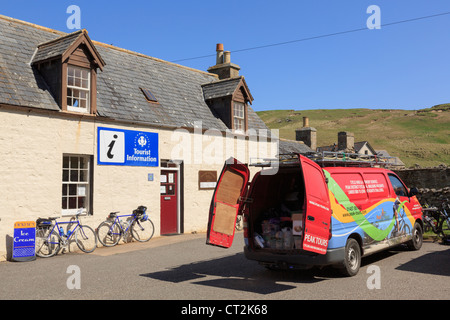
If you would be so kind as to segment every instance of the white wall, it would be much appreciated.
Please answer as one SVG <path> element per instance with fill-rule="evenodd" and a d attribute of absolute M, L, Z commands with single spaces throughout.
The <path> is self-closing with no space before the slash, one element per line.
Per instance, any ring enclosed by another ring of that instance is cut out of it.
<path fill-rule="evenodd" d="M 160 167 L 136 167 L 97 165 L 97 145 L 96 140 L 97 126 L 140 131 L 155 132 L 159 133 L 159 159 L 184 160 L 184 232 L 206 232 L 209 207 L 213 190 L 198 190 L 198 170 L 216 170 L 219 176 L 225 160 L 231 156 L 235 156 L 242 162 L 249 162 L 249 152 L 256 156 L 259 146 L 265 154 L 275 155 L 276 149 L 263 143 L 250 142 L 243 140 L 237 143 L 235 139 L 224 137 L 217 132 L 204 132 L 198 129 L 193 133 L 186 130 L 167 130 L 131 125 L 100 122 L 98 118 L 90 116 L 81 117 L 64 114 L 1 107 L 0 115 L 0 261 L 6 259 L 7 253 L 11 250 L 14 221 L 33 221 L 40 217 L 61 216 L 62 176 L 62 162 L 63 154 L 76 154 L 93 155 L 94 162 L 93 177 L 93 216 L 83 217 L 82 221 L 94 228 L 112 211 L 129 213 L 139 205 L 146 205 L 156 228 L 154 236 L 159 236 L 160 222 Z M 148 181 L 148 173 L 153 173 L 155 181 Z"/>

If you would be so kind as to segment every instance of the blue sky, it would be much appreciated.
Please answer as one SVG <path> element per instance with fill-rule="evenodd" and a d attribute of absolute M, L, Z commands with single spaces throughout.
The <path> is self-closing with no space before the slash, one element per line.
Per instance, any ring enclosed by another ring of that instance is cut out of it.
<path fill-rule="evenodd" d="M 98 1 L 2 0 L 0 14 L 70 33 L 66 23 L 70 15 L 65 12 L 69 5 L 78 5 L 81 10 L 81 27 L 87 29 L 92 39 L 169 61 L 209 55 L 210 57 L 177 62 L 183 65 L 206 71 L 208 67 L 214 65 L 216 43 L 223 43 L 225 50 L 231 51 L 231 61 L 239 65 L 255 99 L 253 106 L 255 110 L 290 109 L 372 108 L 419 109 L 450 101 L 450 14 L 428 19 L 388 26 L 386 24 L 450 11 L 450 0 L 409 1 L 397 0 L 311 0 L 293 1 L 237 0 L 121 1 Z M 381 11 L 381 29 L 360 31 L 259 49 L 237 52 L 233 51 L 363 28 L 371 15 L 365 12 L 370 5 L 378 5 Z"/>

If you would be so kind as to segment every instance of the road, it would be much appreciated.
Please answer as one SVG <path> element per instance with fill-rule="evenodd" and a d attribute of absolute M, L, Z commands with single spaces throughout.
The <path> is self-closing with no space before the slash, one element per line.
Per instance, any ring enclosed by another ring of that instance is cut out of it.
<path fill-rule="evenodd" d="M 0 299 L 101 299 L 200 300 L 211 299 L 237 301 L 251 300 L 344 299 L 380 299 L 384 300 L 423 299 L 447 300 L 450 296 L 450 247 L 426 241 L 420 251 L 411 251 L 401 248 L 380 253 L 363 259 L 363 264 L 357 276 L 349 278 L 340 276 L 334 269 L 299 271 L 270 271 L 245 258 L 242 251 L 242 233 L 238 233 L 233 245 L 229 250 L 205 245 L 205 234 L 175 236 L 154 238 L 150 242 L 122 244 L 114 248 L 99 248 L 91 254 L 77 253 L 68 253 L 45 259 L 39 258 L 31 262 L 0 262 Z"/>

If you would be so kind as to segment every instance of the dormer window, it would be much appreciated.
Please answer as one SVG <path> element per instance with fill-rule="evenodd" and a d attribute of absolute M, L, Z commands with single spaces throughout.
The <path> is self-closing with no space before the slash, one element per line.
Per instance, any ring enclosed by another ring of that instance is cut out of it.
<path fill-rule="evenodd" d="M 75 112 L 85 114 L 96 115 L 97 73 L 97 69 L 103 70 L 105 64 L 88 35 L 86 30 L 80 30 L 41 44 L 39 45 L 32 59 L 32 65 L 37 68 L 45 80 L 53 96 L 58 103 L 62 111 Z"/>
<path fill-rule="evenodd" d="M 241 134 L 245 134 L 248 129 L 248 104 L 252 104 L 253 98 L 243 77 L 236 77 L 238 78 L 233 78 L 221 80 L 202 85 L 204 98 L 206 102 L 215 115 L 221 119 L 226 126 L 234 132 Z"/>
<path fill-rule="evenodd" d="M 90 113 L 90 70 L 86 68 L 76 67 L 77 66 L 68 65 L 67 76 L 67 110 L 77 112 Z"/>

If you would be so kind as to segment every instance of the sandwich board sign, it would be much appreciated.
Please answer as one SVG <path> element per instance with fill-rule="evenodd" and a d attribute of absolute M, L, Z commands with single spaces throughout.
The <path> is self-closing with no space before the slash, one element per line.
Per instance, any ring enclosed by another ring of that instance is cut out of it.
<path fill-rule="evenodd" d="M 14 223 L 14 234 L 13 243 L 12 260 L 19 262 L 27 261 L 31 261 L 36 259 L 35 252 L 35 243 L 36 225 L 35 221 L 20 221 Z"/>

